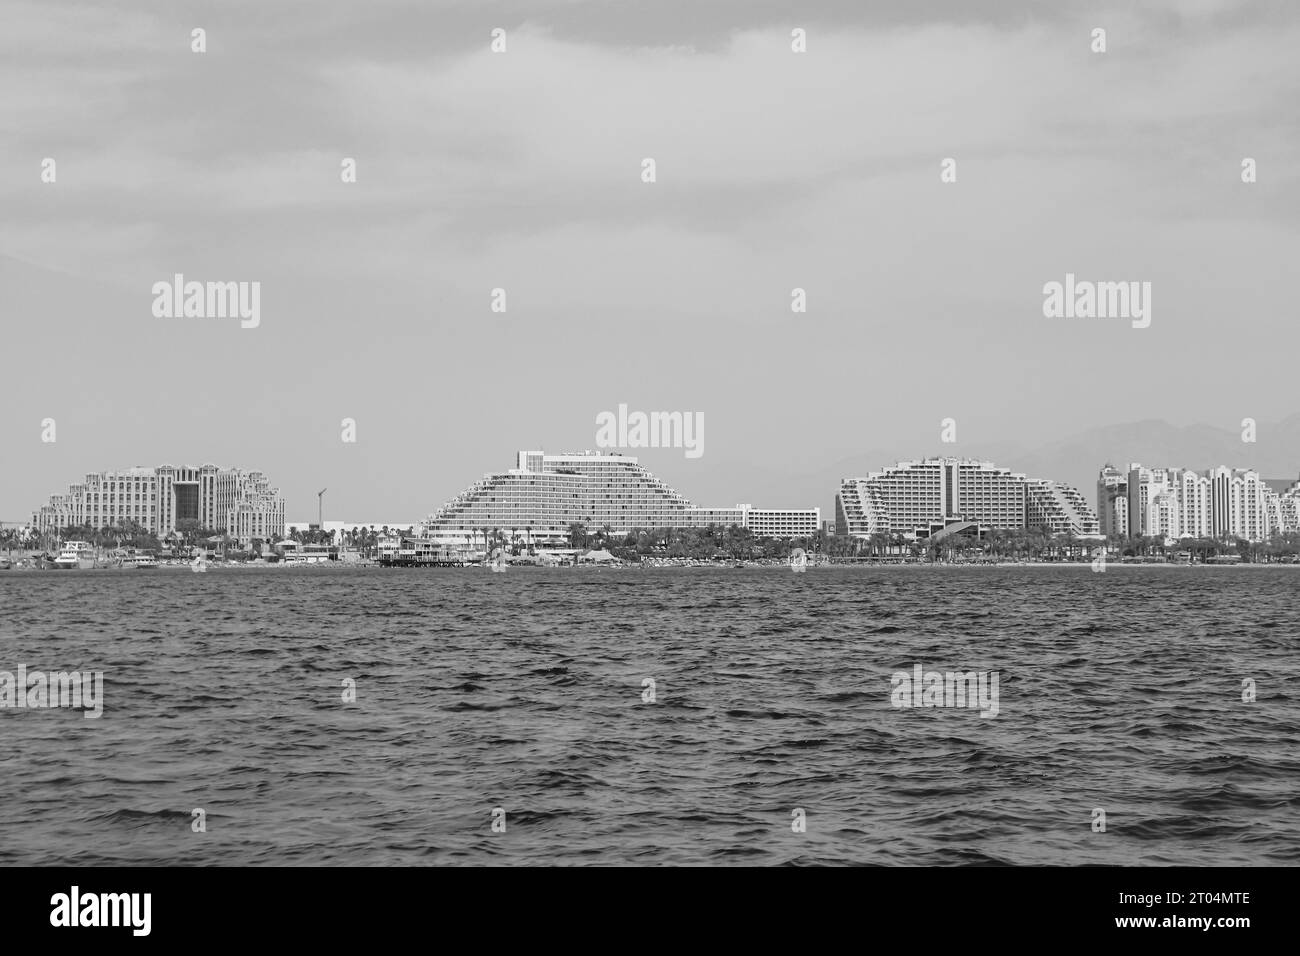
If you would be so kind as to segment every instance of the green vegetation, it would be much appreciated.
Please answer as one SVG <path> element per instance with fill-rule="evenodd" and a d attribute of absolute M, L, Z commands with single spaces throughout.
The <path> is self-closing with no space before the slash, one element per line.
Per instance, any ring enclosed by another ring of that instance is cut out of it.
<path fill-rule="evenodd" d="M 676 557 L 700 560 L 753 560 L 763 558 L 786 558 L 796 546 L 809 551 L 825 551 L 829 539 L 821 532 L 811 536 L 788 539 L 758 538 L 748 529 L 733 525 L 712 524 L 702 528 L 676 528 L 636 529 L 624 535 L 614 534 L 607 525 L 590 536 L 580 524 L 571 530 L 570 537 L 575 547 L 587 546 L 597 549 L 609 549 L 614 556 L 629 560 L 638 560 L 642 557 Z"/>
<path fill-rule="evenodd" d="M 88 524 L 66 527 L 53 534 L 36 537 L 29 547 L 53 551 L 57 546 L 59 541 L 80 540 L 101 548 L 131 548 L 148 551 L 158 551 L 164 549 L 164 543 L 152 532 L 136 521 L 127 519 L 95 530 Z"/>
<path fill-rule="evenodd" d="M 833 559 L 931 562 L 940 563 L 1009 561 L 1044 562 L 1091 562 L 1104 542 L 1068 534 L 1053 535 L 1048 528 L 991 531 L 981 540 L 969 535 L 952 535 L 936 541 L 910 541 L 899 535 L 876 534 L 866 539 L 820 532 L 804 537 L 781 539 L 759 538 L 737 525 L 699 528 L 637 529 L 624 535 L 612 534 L 607 526 L 592 534 L 580 523 L 569 528 L 569 544 L 576 548 L 609 549 L 615 556 L 632 561 L 648 556 L 714 560 L 785 559 L 795 547 Z M 1244 563 L 1300 563 L 1300 532 L 1274 536 L 1269 542 L 1249 542 L 1235 538 L 1185 540 L 1169 546 L 1155 537 L 1112 536 L 1104 543 L 1108 561 L 1130 560 L 1171 563 L 1203 563 L 1232 556 Z"/>
<path fill-rule="evenodd" d="M 625 560 L 659 557 L 711 560 L 785 559 L 795 547 L 836 560 L 857 561 L 868 560 L 949 563 L 1008 561 L 1059 562 L 1092 561 L 1103 542 L 1080 539 L 1070 534 L 1052 535 L 1047 528 L 991 531 L 982 541 L 968 535 L 952 535 L 935 542 L 906 540 L 902 535 L 876 534 L 866 538 L 817 534 L 785 539 L 758 538 L 748 529 L 717 524 L 702 528 L 636 529 L 620 536 L 607 525 L 594 531 L 577 522 L 567 529 L 570 547 L 604 549 Z M 1250 542 L 1232 537 L 1185 539 L 1169 546 L 1156 537 L 1112 535 L 1104 542 L 1108 561 L 1204 564 L 1236 560 L 1242 563 L 1300 563 L 1300 531 L 1274 535 L 1268 542 Z M 0 529 L 0 553 L 29 550 L 55 551 L 61 541 L 83 540 L 102 548 L 125 548 L 166 553 L 207 545 L 227 552 L 237 544 L 232 537 L 193 520 L 181 520 L 176 531 L 160 539 L 133 520 L 98 529 L 83 525 L 40 535 L 14 528 Z M 376 556 L 379 540 L 390 535 L 411 536 L 413 529 L 355 527 L 340 533 L 304 530 L 290 526 L 287 538 L 303 544 L 334 544 L 360 551 L 365 559 Z M 479 531 L 473 544 L 488 553 L 499 546 L 515 556 L 536 551 L 531 527 Z M 268 541 L 255 538 L 249 553 L 254 556 L 268 552 L 283 539 L 278 536 Z"/>

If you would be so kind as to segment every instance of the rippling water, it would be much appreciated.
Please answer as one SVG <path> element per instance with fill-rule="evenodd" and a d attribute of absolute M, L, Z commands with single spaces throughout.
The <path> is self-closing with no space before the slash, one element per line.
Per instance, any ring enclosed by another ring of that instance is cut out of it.
<path fill-rule="evenodd" d="M 475 570 L 275 570 L 0 573 L 0 671 L 103 669 L 106 701 L 98 721 L 71 710 L 0 709 L 0 862 L 12 864 L 408 864 L 453 863 L 1300 864 L 1300 695 L 1296 569 L 1118 568 L 1094 575 L 1087 568 L 718 570 L 514 569 L 502 576 Z M 971 709 L 891 707 L 891 674 L 919 664 L 934 670 L 999 671 L 999 715 L 987 720 Z M 192 809 L 205 809 L 207 833 L 191 832 Z M 1242 679 L 1256 680 L 1258 700 L 1242 702 Z M 1093 808 L 1106 811 L 1106 833 L 1092 833 Z M 343 703 L 343 680 L 356 680 L 357 702 Z M 792 832 L 793 809 L 805 810 L 807 832 Z M 642 703 L 643 678 L 655 680 L 655 703 Z M 492 832 L 495 807 L 505 809 L 505 833 Z"/>

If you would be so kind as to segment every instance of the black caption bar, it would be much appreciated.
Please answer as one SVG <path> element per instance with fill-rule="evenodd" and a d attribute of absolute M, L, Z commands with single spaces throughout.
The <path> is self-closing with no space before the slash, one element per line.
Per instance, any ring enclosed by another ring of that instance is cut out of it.
<path fill-rule="evenodd" d="M 985 926 L 1003 939 L 1051 937 L 1108 941 L 1131 937 L 1138 945 L 1169 940 L 1179 947 L 1196 938 L 1219 947 L 1262 938 L 1253 934 L 1279 928 L 1288 870 L 1228 868 L 1104 869 L 967 868 L 817 869 L 800 873 L 742 868 L 593 872 L 593 868 L 541 873 L 531 869 L 197 868 L 13 868 L 0 870 L 0 920 L 7 942 L 83 943 L 113 940 L 119 945 L 140 946 L 198 942 L 317 943 L 364 942 L 425 929 L 511 935 L 559 932 L 568 938 L 627 932 L 642 939 L 689 925 L 733 938 L 751 936 L 769 941 L 774 932 L 807 941 L 847 932 L 880 940 L 934 931 L 947 940 L 955 927 Z"/>

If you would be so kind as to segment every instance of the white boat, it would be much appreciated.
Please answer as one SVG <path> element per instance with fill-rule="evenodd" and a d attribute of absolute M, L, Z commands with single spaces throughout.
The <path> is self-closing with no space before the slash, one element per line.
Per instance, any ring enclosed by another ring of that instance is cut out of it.
<path fill-rule="evenodd" d="M 135 553 L 128 558 L 127 563 L 132 567 L 139 569 L 153 569 L 159 567 L 158 562 L 153 554 L 145 553 Z"/>
<path fill-rule="evenodd" d="M 190 564 L 191 571 L 197 573 L 202 573 L 208 571 L 208 565 L 205 554 L 200 553 Z"/>
<path fill-rule="evenodd" d="M 805 573 L 808 560 L 807 555 L 803 548 L 796 548 L 791 552 L 790 561 L 792 572 L 797 573 Z"/>
<path fill-rule="evenodd" d="M 488 566 L 490 571 L 498 573 L 504 573 L 507 569 L 507 565 L 504 550 L 500 548 L 496 548 L 492 553 L 488 561 Z"/>
<path fill-rule="evenodd" d="M 79 570 L 90 569 L 95 566 L 94 546 L 85 541 L 70 541 L 65 543 L 62 550 L 52 563 L 52 567 L 57 570 Z"/>

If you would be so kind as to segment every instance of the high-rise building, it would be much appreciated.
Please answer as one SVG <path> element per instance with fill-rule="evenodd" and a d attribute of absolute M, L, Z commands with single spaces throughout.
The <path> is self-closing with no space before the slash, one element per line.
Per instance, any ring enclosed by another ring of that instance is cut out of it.
<path fill-rule="evenodd" d="M 1127 478 L 1127 493 L 1128 535 L 1133 536 L 1149 536 L 1167 538 L 1180 537 L 1181 519 L 1177 489 L 1176 474 L 1173 470 L 1158 468 L 1145 468 L 1134 462 L 1129 467 Z"/>
<path fill-rule="evenodd" d="M 612 533 L 623 534 L 636 529 L 703 527 L 713 524 L 748 528 L 758 537 L 802 537 L 814 535 L 820 527 L 820 508 L 789 510 L 759 509 L 744 503 L 731 508 L 699 508 L 672 488 L 668 487 L 630 456 L 592 452 L 548 455 L 541 451 L 519 451 L 514 469 L 486 475 L 437 510 L 422 525 L 423 536 L 448 544 L 472 543 L 496 529 L 538 544 L 566 544 L 572 525 L 583 525 L 590 534 L 607 527 Z"/>
<path fill-rule="evenodd" d="M 1219 466 L 1199 473 L 1186 469 L 1150 468 L 1131 462 L 1123 481 L 1115 481 L 1116 470 L 1108 464 L 1101 471 L 1098 481 L 1098 494 L 1105 533 L 1114 533 L 1108 520 L 1119 513 L 1120 494 L 1127 512 L 1125 534 L 1169 539 L 1231 536 L 1259 542 L 1284 526 L 1286 509 L 1274 489 L 1253 470 Z"/>
<path fill-rule="evenodd" d="M 1253 541 L 1265 540 L 1268 536 L 1268 508 L 1266 500 L 1271 491 L 1255 470 L 1229 468 L 1220 465 L 1207 473 L 1211 487 L 1212 519 L 1211 533 L 1215 536 L 1231 535 Z"/>
<path fill-rule="evenodd" d="M 1100 473 L 1097 484 L 1097 511 L 1100 533 L 1104 535 L 1128 535 L 1127 474 L 1107 463 Z"/>
<path fill-rule="evenodd" d="M 1273 493 L 1268 500 L 1270 516 L 1270 533 L 1292 533 L 1300 531 L 1300 479 L 1294 480 L 1266 480 L 1265 483 Z"/>
<path fill-rule="evenodd" d="M 1180 536 L 1200 538 L 1211 535 L 1212 515 L 1209 477 L 1185 469 L 1175 471 L 1173 489 L 1178 501 Z"/>
<path fill-rule="evenodd" d="M 969 522 L 988 529 L 1017 529 L 1047 525 L 1058 531 L 1086 535 L 1097 534 L 1097 519 L 1078 490 L 1049 481 L 1035 481 L 986 461 L 957 458 L 932 458 L 902 462 L 862 478 L 844 478 L 836 500 L 836 528 L 858 538 L 880 533 L 920 537 L 957 522 Z"/>
<path fill-rule="evenodd" d="M 261 471 L 246 472 L 206 464 L 199 467 L 163 465 L 153 468 L 141 467 L 87 474 L 81 483 L 70 485 L 67 494 L 54 495 L 33 516 L 33 524 L 41 533 L 86 525 L 98 529 L 130 521 L 161 537 L 176 530 L 180 520 L 196 520 L 200 527 L 231 534 L 245 543 L 254 536 L 267 539 L 284 533 L 284 500 Z"/>

